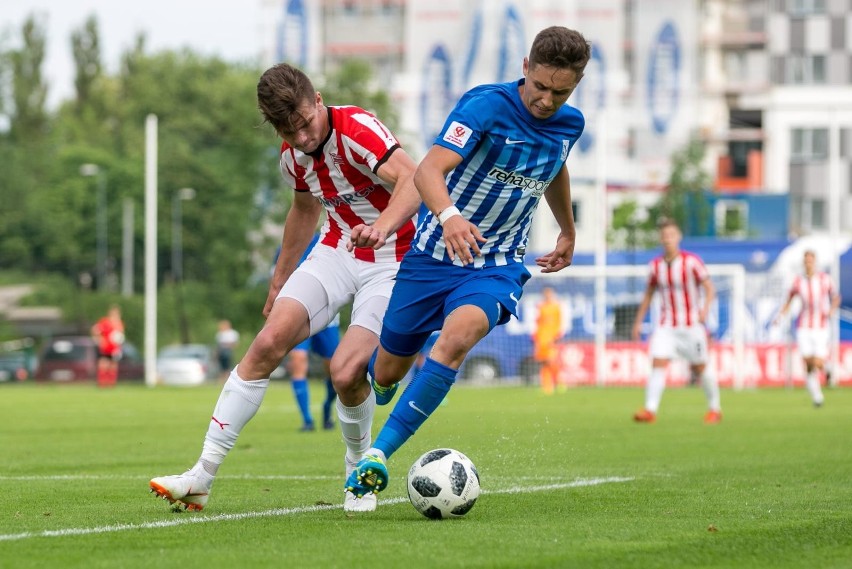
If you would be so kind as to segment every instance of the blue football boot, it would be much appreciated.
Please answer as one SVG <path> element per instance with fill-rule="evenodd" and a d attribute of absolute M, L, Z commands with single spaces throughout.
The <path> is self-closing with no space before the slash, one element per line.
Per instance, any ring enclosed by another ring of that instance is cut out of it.
<path fill-rule="evenodd" d="M 358 463 L 349 476 L 345 484 L 344 491 L 352 492 L 358 499 L 370 493 L 377 494 L 386 488 L 388 483 L 388 472 L 383 460 L 378 455 L 365 455 Z"/>

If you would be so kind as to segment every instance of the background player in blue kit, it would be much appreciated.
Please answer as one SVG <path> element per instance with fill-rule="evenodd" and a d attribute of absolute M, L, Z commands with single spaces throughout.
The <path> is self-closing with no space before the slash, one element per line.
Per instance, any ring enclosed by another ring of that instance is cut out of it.
<path fill-rule="evenodd" d="M 336 393 L 330 375 L 330 361 L 339 343 L 340 336 L 338 316 L 326 328 L 295 346 L 287 356 L 287 368 L 290 375 L 293 392 L 302 418 L 302 426 L 300 430 L 304 432 L 310 432 L 316 429 L 310 409 L 310 397 L 308 383 L 309 359 L 309 352 L 313 352 L 320 356 L 323 360 L 325 372 L 325 398 L 323 404 L 323 429 L 330 430 L 334 428 L 335 424 L 331 416 L 331 410 L 336 398 Z"/>
<path fill-rule="evenodd" d="M 316 333 L 295 346 L 287 356 L 287 368 L 290 375 L 292 388 L 302 419 L 302 426 L 300 430 L 305 432 L 314 431 L 315 427 L 310 408 L 310 399 L 308 383 L 309 357 L 309 352 L 312 351 L 323 358 L 326 376 L 325 383 L 326 396 L 323 405 L 323 428 L 327 430 L 334 428 L 334 423 L 331 417 L 331 407 L 336 399 L 336 394 L 330 375 L 330 361 L 340 342 L 339 315 L 336 315 L 326 328 Z M 299 262 L 300 265 L 309 256 L 321 236 L 317 233 L 306 249 Z M 280 245 L 274 257 L 272 265 L 273 270 L 277 263 L 280 250 Z"/>
<path fill-rule="evenodd" d="M 359 496 L 379 492 L 387 486 L 388 476 L 385 461 L 421 426 L 450 390 L 460 366 L 470 349 L 497 325 L 516 315 L 523 286 L 530 276 L 522 261 L 535 208 L 544 196 L 561 230 L 553 251 L 535 260 L 545 273 L 556 272 L 570 265 L 573 257 L 575 234 L 568 172 L 564 161 L 585 127 L 582 112 L 565 104 L 581 79 L 590 55 L 590 46 L 580 33 L 563 27 L 551 27 L 539 32 L 523 65 L 523 78 L 515 82 L 479 86 L 467 92 L 448 116 L 442 132 L 417 169 L 414 182 L 425 204 L 412 245 L 401 264 L 380 335 L 380 346 L 369 363 L 369 372 L 379 405 L 390 403 L 399 382 L 432 332 L 440 329 L 440 336 L 421 369 L 403 393 L 374 443 L 347 479 L 344 490 Z"/>

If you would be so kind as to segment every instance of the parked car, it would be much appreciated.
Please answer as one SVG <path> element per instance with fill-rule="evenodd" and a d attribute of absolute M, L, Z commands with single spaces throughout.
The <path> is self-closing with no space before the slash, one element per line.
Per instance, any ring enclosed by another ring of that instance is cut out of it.
<path fill-rule="evenodd" d="M 97 361 L 97 348 L 93 339 L 87 336 L 57 336 L 48 341 L 43 347 L 35 375 L 35 380 L 59 381 L 63 382 L 92 380 L 96 379 Z M 122 356 L 119 361 L 118 380 L 141 380 L 145 377 L 144 363 L 138 350 L 132 343 L 125 342 L 122 347 Z"/>
<path fill-rule="evenodd" d="M 214 350 L 209 346 L 202 344 L 180 344 L 164 347 L 159 353 L 157 359 L 157 371 L 158 381 L 166 385 L 198 385 L 217 377 L 219 370 L 214 357 Z"/>
<path fill-rule="evenodd" d="M 35 368 L 35 357 L 27 351 L 21 350 L 0 353 L 0 382 L 19 381 L 24 381 L 31 377 Z"/>

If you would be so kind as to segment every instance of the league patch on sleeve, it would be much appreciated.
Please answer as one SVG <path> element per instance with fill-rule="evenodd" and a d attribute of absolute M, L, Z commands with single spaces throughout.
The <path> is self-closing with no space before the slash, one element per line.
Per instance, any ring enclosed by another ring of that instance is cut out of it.
<path fill-rule="evenodd" d="M 468 127 L 454 120 L 449 126 L 443 136 L 443 140 L 460 148 L 464 148 L 472 133 L 472 130 Z"/>

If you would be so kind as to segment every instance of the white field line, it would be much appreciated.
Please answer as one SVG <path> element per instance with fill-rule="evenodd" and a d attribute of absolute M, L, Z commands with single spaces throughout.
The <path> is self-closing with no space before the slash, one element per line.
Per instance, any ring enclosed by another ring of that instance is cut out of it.
<path fill-rule="evenodd" d="M 94 475 L 78 474 L 80 475 L 32 475 L 8 476 L 0 475 L 0 482 L 11 481 L 60 481 L 83 480 L 149 480 L 151 475 Z M 304 480 L 308 481 L 319 480 L 328 480 L 343 479 L 340 475 L 336 476 L 326 475 L 327 476 L 303 475 L 221 475 L 216 479 L 267 480 Z"/>
<path fill-rule="evenodd" d="M 122 524 L 85 528 L 72 528 L 34 532 L 24 532 L 16 534 L 0 534 L 0 541 L 11 541 L 44 537 L 60 537 L 99 534 L 133 530 L 156 529 L 184 525 L 228 521 L 235 521 L 266 517 L 276 517 L 341 509 L 343 504 L 326 504 L 289 508 L 279 508 L 263 511 L 213 515 L 192 515 L 178 519 L 132 524 Z M 580 479 L 574 481 L 534 486 L 515 486 L 497 490 L 483 491 L 483 494 L 497 495 L 542 492 L 565 489 L 600 485 L 610 483 L 620 483 L 632 481 L 633 477 L 608 477 L 604 478 Z M 380 501 L 380 505 L 384 506 L 397 504 L 409 501 L 405 496 Z"/>
<path fill-rule="evenodd" d="M 151 475 L 132 475 L 126 474 L 112 475 L 66 474 L 64 475 L 0 475 L 0 482 L 22 482 L 57 481 L 92 480 L 149 480 Z M 218 475 L 216 480 L 294 480 L 315 481 L 341 479 L 341 476 L 323 475 L 267 475 L 238 474 L 234 475 Z M 565 480 L 561 477 L 549 476 L 509 476 L 505 477 L 489 477 L 489 480 L 499 481 L 504 480 L 549 482 L 558 483 Z"/>

